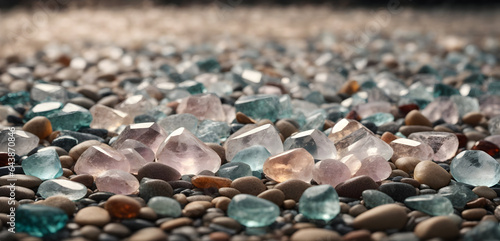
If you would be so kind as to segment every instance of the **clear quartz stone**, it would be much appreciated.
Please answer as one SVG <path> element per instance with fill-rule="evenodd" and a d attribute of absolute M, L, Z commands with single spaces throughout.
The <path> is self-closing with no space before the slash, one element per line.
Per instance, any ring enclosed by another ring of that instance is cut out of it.
<path fill-rule="evenodd" d="M 226 119 L 225 113 L 220 100 L 216 95 L 212 94 L 199 94 L 191 96 L 182 99 L 177 109 L 178 114 L 188 113 L 192 114 L 198 118 L 199 120 L 203 120 L 207 119 L 217 121 L 225 121 Z"/>
<path fill-rule="evenodd" d="M 369 156 L 375 155 L 379 155 L 383 157 L 388 160 L 392 157 L 393 153 L 393 149 L 389 145 L 373 134 L 368 129 L 362 128 L 355 131 L 351 134 L 345 137 L 341 140 L 336 143 L 337 153 L 340 158 L 343 158 L 351 154 L 355 155 L 359 160 L 361 160 Z"/>
<path fill-rule="evenodd" d="M 95 177 L 108 170 L 112 169 L 116 169 L 128 172 L 130 171 L 130 165 L 125 156 L 116 150 L 109 146 L 102 144 L 103 145 L 93 146 L 89 147 L 86 151 L 84 151 L 77 161 L 74 168 L 76 174 L 89 174 Z"/>
<path fill-rule="evenodd" d="M 454 157 L 450 165 L 450 172 L 455 180 L 471 185 L 476 186 L 486 186 L 490 187 L 496 184 L 500 181 L 500 163 L 486 153 L 482 151 L 472 150 L 463 151 Z"/>
<path fill-rule="evenodd" d="M 39 141 L 38 137 L 31 133 L 16 129 L 13 133 L 9 130 L 8 129 L 0 131 L 0 152 L 4 152 L 7 153 L 9 147 L 13 149 L 15 150 L 15 154 L 20 155 L 18 156 L 23 156 L 27 154 L 36 147 L 38 146 Z M 8 138 L 14 139 L 14 146 L 8 144 L 12 142 Z"/>
<path fill-rule="evenodd" d="M 336 149 L 334 143 L 328 139 L 326 135 L 316 129 L 300 132 L 286 139 L 284 143 L 284 149 L 288 150 L 296 148 L 303 148 L 307 150 L 314 158 L 319 160 L 336 158 Z"/>
<path fill-rule="evenodd" d="M 442 119 L 446 122 L 452 124 L 456 124 L 459 118 L 459 114 L 458 109 L 455 103 L 447 97 L 441 97 L 436 99 L 430 103 L 420 112 L 432 122 L 439 121 L 437 120 Z"/>
<path fill-rule="evenodd" d="M 82 184 L 68 180 L 60 179 L 52 179 L 43 182 L 38 188 L 38 193 L 45 199 L 52 196 L 62 196 L 66 197 L 71 200 L 74 201 L 78 200 L 86 196 L 87 192 L 87 188 Z"/>
<path fill-rule="evenodd" d="M 145 122 L 147 123 L 132 124 L 126 127 L 120 134 L 117 139 L 112 145 L 116 148 L 122 145 L 123 142 L 129 139 L 136 140 L 144 144 L 150 148 L 156 153 L 160 144 L 164 141 L 168 134 L 163 130 L 163 128 L 156 123 L 152 122 Z"/>
<path fill-rule="evenodd" d="M 263 125 L 229 138 L 225 143 L 226 155 L 226 160 L 231 161 L 236 154 L 240 151 L 246 148 L 250 147 L 254 145 L 262 145 L 273 155 L 283 152 L 283 145 L 280 137 L 275 127 L 270 124 Z"/>
<path fill-rule="evenodd" d="M 393 160 L 396 160 L 402 157 L 412 157 L 416 158 L 420 160 L 431 160 L 434 154 L 433 150 L 428 144 L 413 140 L 404 138 L 400 138 L 391 142 L 390 145 L 394 152 L 393 156 Z"/>
<path fill-rule="evenodd" d="M 453 157 L 456 153 L 458 149 L 459 143 L 458 139 L 456 135 L 452 133 L 442 132 L 417 132 L 409 135 L 409 139 L 415 140 L 428 145 L 431 147 L 434 153 L 432 158 L 434 161 L 443 162 Z"/>
<path fill-rule="evenodd" d="M 106 129 L 109 131 L 114 132 L 119 126 L 124 125 L 128 125 L 133 123 L 133 119 L 126 113 L 122 111 L 113 109 L 106 106 L 100 104 L 96 104 L 90 108 L 90 112 L 93 118 L 90 127 L 93 128 L 98 128 Z"/>

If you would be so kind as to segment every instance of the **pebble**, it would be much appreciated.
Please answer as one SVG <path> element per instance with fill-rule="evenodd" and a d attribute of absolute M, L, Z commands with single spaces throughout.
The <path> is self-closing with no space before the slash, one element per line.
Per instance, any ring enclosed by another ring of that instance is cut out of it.
<path fill-rule="evenodd" d="M 105 208 L 109 213 L 113 217 L 123 219 L 133 218 L 139 215 L 141 204 L 134 198 L 122 195 L 114 195 L 105 202 Z"/>
<path fill-rule="evenodd" d="M 482 113 L 478 112 L 470 112 L 466 114 L 462 117 L 462 122 L 463 122 L 470 125 L 475 126 L 479 124 L 484 117 L 484 116 Z"/>
<path fill-rule="evenodd" d="M 480 197 L 483 197 L 487 199 L 492 199 L 497 197 L 497 193 L 492 189 L 486 186 L 478 186 L 471 190 Z"/>
<path fill-rule="evenodd" d="M 252 176 L 247 176 L 245 177 L 241 177 L 236 179 L 232 181 L 231 186 L 231 188 L 233 188 L 244 194 L 248 194 L 256 196 L 263 192 L 267 189 L 264 183 L 259 178 Z"/>
<path fill-rule="evenodd" d="M 241 192 L 234 188 L 230 187 L 223 187 L 218 190 L 220 195 L 225 196 L 229 198 L 232 198 L 238 194 L 242 193 Z"/>
<path fill-rule="evenodd" d="M 23 129 L 23 130 L 31 133 L 38 137 L 41 141 L 42 140 L 48 137 L 52 132 L 52 126 L 49 119 L 47 117 L 41 116 L 36 116 L 24 124 Z"/>
<path fill-rule="evenodd" d="M 224 211 L 227 211 L 229 205 L 231 201 L 231 199 L 226 197 L 218 197 L 214 199 L 213 198 L 212 203 L 216 204 L 215 205 L 215 207 L 220 209 Z"/>
<path fill-rule="evenodd" d="M 94 178 L 92 175 L 88 174 L 81 174 L 77 175 L 70 177 L 70 180 L 75 182 L 80 183 L 87 187 L 88 188 L 92 188 L 92 187 L 94 184 Z"/>
<path fill-rule="evenodd" d="M 374 189 L 378 189 L 379 185 L 371 178 L 363 175 L 364 176 L 359 176 L 348 179 L 348 180 L 337 185 L 335 188 L 337 192 L 340 197 L 347 197 L 351 198 L 358 199 L 361 197 L 363 191 L 365 190 Z"/>
<path fill-rule="evenodd" d="M 288 199 L 283 202 L 283 207 L 286 209 L 291 209 L 295 208 L 296 204 L 296 201 L 292 199 Z"/>
<path fill-rule="evenodd" d="M 90 147 L 92 146 L 101 145 L 102 143 L 96 140 L 89 140 L 80 143 L 73 147 L 71 149 L 68 154 L 70 156 L 74 159 L 72 160 L 78 160 L 81 154 L 85 151 Z"/>
<path fill-rule="evenodd" d="M 418 159 L 411 157 L 401 157 L 403 158 L 398 158 L 394 163 L 397 168 L 410 174 L 413 173 L 416 166 L 418 164 L 422 161 Z"/>
<path fill-rule="evenodd" d="M 83 226 L 84 225 L 94 225 L 100 227 L 102 227 L 107 224 L 111 221 L 111 219 L 110 215 L 107 210 L 104 209 L 99 207 L 87 207 L 78 211 L 75 216 L 74 221 L 78 224 Z"/>
<path fill-rule="evenodd" d="M 448 185 L 451 180 L 451 175 L 447 171 L 437 164 L 431 161 L 422 161 L 415 166 L 414 173 L 414 179 L 423 184 L 425 184 L 436 190 L 443 187 Z"/>
<path fill-rule="evenodd" d="M 220 231 L 218 232 L 214 232 L 210 233 L 209 238 L 212 241 L 226 241 L 230 240 L 231 236 L 228 234 L 224 232 L 220 232 Z"/>
<path fill-rule="evenodd" d="M 179 218 L 171 220 L 164 222 L 160 225 L 160 228 L 165 231 L 169 231 L 179 227 L 192 225 L 193 221 L 193 220 L 187 217 L 182 217 L 180 218 Z"/>
<path fill-rule="evenodd" d="M 156 196 L 172 197 L 173 195 L 173 190 L 169 183 L 163 180 L 157 179 L 152 179 L 146 181 L 141 184 L 140 183 L 139 192 L 139 196 L 145 200 L 146 202 L 150 199 Z"/>
<path fill-rule="evenodd" d="M 216 188 L 218 189 L 222 187 L 230 187 L 232 183 L 232 180 L 228 178 L 218 177 L 212 176 L 199 175 L 192 177 L 191 181 L 194 186 L 200 188 Z"/>
<path fill-rule="evenodd" d="M 404 200 L 408 197 L 415 196 L 417 195 L 416 190 L 412 185 L 406 183 L 396 182 L 391 182 L 393 183 L 388 183 L 382 184 L 379 188 L 380 191 L 383 192 L 388 195 L 396 201 L 399 202 L 404 202 Z"/>
<path fill-rule="evenodd" d="M 157 162 L 150 162 L 152 163 L 148 163 L 142 167 L 138 170 L 137 178 L 139 181 L 143 179 L 145 177 L 153 179 L 158 179 L 166 181 L 166 182 L 173 181 L 180 179 L 181 175 L 178 171 L 171 167 L 161 163 Z"/>
<path fill-rule="evenodd" d="M 348 212 L 350 216 L 356 217 L 365 212 L 368 210 L 365 206 L 360 204 L 357 204 L 350 208 Z"/>
<path fill-rule="evenodd" d="M 10 199 L 7 197 L 0 197 L 0 213 L 10 213 L 10 208 L 12 207 L 16 208 L 19 206 L 19 202 L 15 200 L 9 202 Z M 12 204 L 14 205 L 11 205 Z"/>
<path fill-rule="evenodd" d="M 167 236 L 162 229 L 154 227 L 149 227 L 151 228 L 145 228 L 138 231 L 131 235 L 128 240 L 131 241 L 146 241 L 144 240 L 151 241 L 165 241 L 167 238 Z"/>
<path fill-rule="evenodd" d="M 278 120 L 275 125 L 276 127 L 283 136 L 284 140 L 285 139 L 289 137 L 294 133 L 298 132 L 299 130 L 297 127 L 288 121 L 286 120 Z"/>
<path fill-rule="evenodd" d="M 447 239 L 453 239 L 459 236 L 459 230 L 455 222 L 451 218 L 444 216 L 439 216 L 437 217 L 433 217 L 421 222 L 416 226 L 414 231 L 415 235 L 421 239 L 430 239 L 434 238 Z"/>
<path fill-rule="evenodd" d="M 433 126 L 430 120 L 426 117 L 418 110 L 412 110 L 406 115 L 405 120 L 405 124 L 409 126 L 424 126 L 431 127 Z"/>
<path fill-rule="evenodd" d="M 96 240 L 99 236 L 101 232 L 101 231 L 98 227 L 91 225 L 87 225 L 82 227 L 81 227 L 79 231 L 81 236 L 90 240 Z"/>
<path fill-rule="evenodd" d="M 69 169 L 73 167 L 75 163 L 75 161 L 71 156 L 67 155 L 62 155 L 64 156 L 60 156 L 59 159 L 63 168 L 67 168 Z"/>
<path fill-rule="evenodd" d="M 235 231 L 238 232 L 242 229 L 242 225 L 239 223 L 234 219 L 229 217 L 224 216 L 222 217 L 217 217 L 213 219 L 211 223 L 214 224 L 219 225 L 221 226 Z"/>
<path fill-rule="evenodd" d="M 33 190 L 20 186 L 17 187 L 16 186 L 14 191 L 15 195 L 15 200 L 30 199 L 34 199 L 35 197 L 35 193 Z M 11 192 L 11 186 L 5 185 L 4 186 L 0 186 L 0 197 L 9 197 Z"/>
<path fill-rule="evenodd" d="M 306 240 L 313 241 L 320 241 L 324 240 L 333 241 L 338 241 L 342 240 L 340 235 L 337 232 L 329 230 L 316 228 L 308 228 L 306 229 L 301 229 L 293 234 L 290 238 L 291 241 L 302 241 Z"/>
<path fill-rule="evenodd" d="M 285 194 L 279 189 L 270 189 L 260 193 L 257 197 L 265 199 L 274 203 L 279 206 L 282 206 L 284 201 L 285 201 Z"/>
<path fill-rule="evenodd" d="M 361 229 L 367 229 L 371 231 L 383 231 L 389 229 L 394 229 L 401 230 L 405 225 L 407 220 L 407 216 L 406 212 L 404 208 L 396 204 L 385 204 L 371 209 L 361 214 L 355 218 L 352 225 L 356 228 Z"/>
<path fill-rule="evenodd" d="M 108 223 L 110 224 L 106 224 L 103 228 L 103 231 L 109 234 L 122 238 L 129 236 L 131 232 L 130 231 L 125 225 L 118 223 Z"/>
<path fill-rule="evenodd" d="M 52 196 L 42 201 L 37 202 L 36 204 L 40 204 L 42 205 L 56 207 L 62 209 L 67 215 L 71 217 L 75 213 L 76 209 L 75 203 L 69 199 L 65 197 L 61 196 Z"/>
<path fill-rule="evenodd" d="M 11 181 L 7 180 L 10 179 L 16 179 L 16 185 L 17 187 L 34 188 L 39 186 L 42 182 L 43 181 L 39 178 L 34 176 L 25 175 L 21 174 L 15 174 L 12 176 L 8 175 L 2 176 L 0 178 L 0 186 L 6 185 L 10 185 Z"/>
<path fill-rule="evenodd" d="M 481 220 L 487 213 L 487 211 L 485 209 L 481 208 L 471 208 L 473 209 L 468 209 L 463 211 L 462 214 L 462 218 L 466 219 L 467 220 Z"/>
<path fill-rule="evenodd" d="M 281 190 L 284 194 L 285 195 L 285 199 L 291 199 L 297 202 L 298 202 L 304 191 L 311 186 L 310 184 L 300 180 L 294 179 L 292 179 L 278 184 L 273 188 Z"/>
<path fill-rule="evenodd" d="M 356 230 L 348 233 L 342 237 L 342 240 L 347 241 L 371 241 L 371 233 L 369 230 L 365 230 L 364 229 L 360 230 Z"/>
<path fill-rule="evenodd" d="M 408 136 L 413 133 L 420 132 L 424 132 L 433 131 L 433 128 L 428 126 L 416 125 L 408 125 L 406 126 L 402 126 L 399 128 L 399 132 L 405 136 Z"/>

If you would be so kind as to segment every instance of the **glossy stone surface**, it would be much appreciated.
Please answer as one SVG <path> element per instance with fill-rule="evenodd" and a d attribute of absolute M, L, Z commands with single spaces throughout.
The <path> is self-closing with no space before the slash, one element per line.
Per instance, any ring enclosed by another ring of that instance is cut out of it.
<path fill-rule="evenodd" d="M 376 126 L 380 126 L 387 123 L 394 121 L 394 117 L 392 114 L 388 113 L 375 113 L 361 120 L 364 122 L 370 122 L 376 125 Z"/>
<path fill-rule="evenodd" d="M 360 169 L 362 164 L 360 159 L 353 154 L 349 154 L 341 159 L 340 161 L 346 165 L 349 169 L 351 173 L 351 175 L 353 175 Z"/>
<path fill-rule="evenodd" d="M 192 133 L 196 133 L 198 127 L 199 121 L 197 117 L 193 115 L 188 113 L 183 113 L 185 114 L 176 114 L 168 116 L 165 118 L 159 121 L 158 124 L 168 133 L 170 133 L 181 127 L 183 127 L 187 129 Z"/>
<path fill-rule="evenodd" d="M 331 220 L 337 216 L 340 212 L 339 196 L 333 187 L 329 185 L 319 185 L 310 187 L 304 191 L 299 201 L 299 212 L 309 219 L 320 220 L 327 222 Z"/>
<path fill-rule="evenodd" d="M 373 134 L 369 130 L 362 128 L 355 131 L 341 140 L 336 143 L 337 153 L 340 158 L 342 158 L 351 154 L 355 155 L 359 159 L 361 160 L 369 156 L 376 155 L 382 156 L 384 159 L 389 160 L 393 155 L 393 149 L 389 145 Z"/>
<path fill-rule="evenodd" d="M 158 148 L 165 139 L 167 137 L 167 133 L 157 123 L 151 122 L 145 122 L 147 123 L 132 124 L 128 126 L 121 132 L 116 141 L 113 142 L 112 147 L 119 148 L 127 139 L 131 139 L 136 140 L 142 143 L 150 148 L 153 152 L 157 153 Z"/>
<path fill-rule="evenodd" d="M 223 187 L 230 187 L 232 182 L 232 180 L 227 178 L 212 176 L 196 175 L 198 176 L 194 176 L 191 180 L 191 182 L 195 187 L 200 188 L 215 188 L 219 189 Z"/>
<path fill-rule="evenodd" d="M 131 139 L 127 139 L 118 146 L 115 148 L 118 150 L 125 149 L 129 148 L 134 150 L 141 155 L 142 158 L 147 162 L 153 162 L 155 159 L 155 153 L 147 146 L 141 142 Z"/>
<path fill-rule="evenodd" d="M 230 129 L 229 125 L 225 122 L 214 121 L 210 120 L 204 120 L 199 123 L 198 129 L 196 133 L 196 136 L 201 139 L 201 140 L 208 135 L 213 135 L 215 140 L 216 141 L 211 141 L 214 143 L 218 143 L 225 140 L 230 134 Z M 207 142 L 209 141 L 204 141 Z"/>
<path fill-rule="evenodd" d="M 478 150 L 483 151 L 489 155 L 495 158 L 498 157 L 498 156 L 500 152 L 500 147 L 497 145 L 491 142 L 484 140 L 479 140 L 481 141 L 477 141 L 471 148 L 471 150 Z"/>
<path fill-rule="evenodd" d="M 90 112 L 86 109 L 80 106 L 71 103 L 67 103 L 61 111 L 55 112 L 47 116 L 50 121 L 52 125 L 52 130 L 64 130 L 77 131 L 82 128 L 89 127 L 92 120 L 92 116 Z"/>
<path fill-rule="evenodd" d="M 243 162 L 230 162 L 232 163 L 227 163 L 222 165 L 219 169 L 217 173 L 218 176 L 228 178 L 232 180 L 234 180 L 241 177 L 248 176 L 252 176 L 252 171 L 251 167 L 247 164 Z"/>
<path fill-rule="evenodd" d="M 129 115 L 131 119 L 132 118 L 145 113 L 154 107 L 154 101 L 147 99 L 145 96 L 141 95 L 135 95 L 129 97 L 122 102 L 115 106 L 115 109 L 125 113 Z"/>
<path fill-rule="evenodd" d="M 370 209 L 381 205 L 387 204 L 394 203 L 394 201 L 391 197 L 384 193 L 377 190 L 366 190 L 362 192 L 362 198 L 366 207 Z"/>
<path fill-rule="evenodd" d="M 15 221 L 16 219 L 15 231 L 21 233 L 23 232 L 36 237 L 43 237 L 47 235 L 55 233 L 65 227 L 65 226 L 68 221 L 68 217 L 66 213 L 62 210 L 58 208 L 40 205 L 27 204 L 19 206 L 16 210 Z"/>
<path fill-rule="evenodd" d="M 450 173 L 457 181 L 465 183 L 470 185 L 477 186 L 486 186 L 490 187 L 496 184 L 500 181 L 500 164 L 496 160 L 486 153 L 482 151 L 468 150 L 463 151 L 457 155 L 453 159 L 450 165 Z"/>
<path fill-rule="evenodd" d="M 151 208 L 155 211 L 155 213 L 161 216 L 162 217 L 171 217 L 175 218 L 180 216 L 182 211 L 180 204 L 174 199 L 166 197 L 157 196 L 152 198 L 148 201 L 147 206 Z"/>
<path fill-rule="evenodd" d="M 272 95 L 256 95 L 252 96 L 244 96 L 238 99 L 235 103 L 236 112 L 241 112 L 255 120 L 268 119 L 274 122 L 277 118 L 280 111 L 280 101 L 278 96 Z"/>
<path fill-rule="evenodd" d="M 119 126 L 124 125 L 128 125 L 133 123 L 132 117 L 126 113 L 122 111 L 111 108 L 100 104 L 96 104 L 90 108 L 90 112 L 93 118 L 90 124 L 90 128 L 97 128 L 106 129 L 109 131 L 115 131 Z"/>
<path fill-rule="evenodd" d="M 351 134 L 355 131 L 362 128 L 366 128 L 363 125 L 355 120 L 349 119 L 342 119 L 335 124 L 330 133 L 327 137 L 335 143 L 336 143 Z"/>
<path fill-rule="evenodd" d="M 319 160 L 328 159 L 332 159 L 336 158 L 336 149 L 334 143 L 328 139 L 326 135 L 316 129 L 312 129 L 295 134 L 286 139 L 283 145 L 285 150 L 288 150 L 296 148 L 303 148 L 309 152 L 314 158 Z"/>
<path fill-rule="evenodd" d="M 441 97 L 436 99 L 430 103 L 422 110 L 422 114 L 428 118 L 432 123 L 442 118 L 446 122 L 452 124 L 457 124 L 459 117 L 459 113 L 456 104 L 447 97 Z"/>
<path fill-rule="evenodd" d="M 33 86 L 30 93 L 30 98 L 35 101 L 38 102 L 52 101 L 65 102 L 68 100 L 68 96 L 67 92 L 65 88 L 61 86 L 50 84 L 46 84 L 38 83 Z"/>
<path fill-rule="evenodd" d="M 177 109 L 178 114 L 188 113 L 196 116 L 199 120 L 203 120 L 207 119 L 217 121 L 226 121 L 226 116 L 222 106 L 220 99 L 216 95 L 212 94 L 200 94 L 187 97 L 182 99 Z"/>
<path fill-rule="evenodd" d="M 23 160 L 22 164 L 23 170 L 25 174 L 37 177 L 43 180 L 53 179 L 62 176 L 63 172 L 61 164 L 59 157 L 54 149 L 48 149 L 43 151 L 33 154 L 24 160 Z"/>
<path fill-rule="evenodd" d="M 279 207 L 275 204 L 267 200 L 263 199 L 247 194 L 239 194 L 234 196 L 230 203 L 228 207 L 227 214 L 229 217 L 234 219 L 244 226 L 249 227 L 264 227 L 272 224 L 279 215 L 280 211 Z"/>
<path fill-rule="evenodd" d="M 453 214 L 454 211 L 453 206 L 450 200 L 442 196 L 438 195 L 420 195 L 406 198 L 404 202 L 407 206 L 413 209 L 423 212 L 432 216 L 445 216 Z"/>
<path fill-rule="evenodd" d="M 428 145 L 424 143 L 404 138 L 400 138 L 391 142 L 390 145 L 394 152 L 393 157 L 392 155 L 393 161 L 403 157 L 413 157 L 422 160 L 430 160 L 434 154 L 433 149 Z"/>
<path fill-rule="evenodd" d="M 237 153 L 236 154 L 231 161 L 233 163 L 241 162 L 249 165 L 252 171 L 254 176 L 260 177 L 263 172 L 263 167 L 264 163 L 271 155 L 267 149 L 263 146 L 259 145 L 255 145 L 250 147 L 249 147 L 242 150 Z"/>
<path fill-rule="evenodd" d="M 454 184 L 456 185 L 452 185 L 444 187 L 440 189 L 439 188 L 438 195 L 439 195 L 449 199 L 454 207 L 459 208 L 463 208 L 466 204 L 468 202 L 477 199 L 478 197 L 472 190 L 464 186 L 459 184 Z"/>
<path fill-rule="evenodd" d="M 129 172 L 135 174 L 137 174 L 139 169 L 145 165 L 149 163 L 154 161 L 154 159 L 150 161 L 146 161 L 135 149 L 130 148 L 127 148 L 118 150 L 121 154 L 123 154 L 129 163 L 130 164 L 130 168 Z"/>
<path fill-rule="evenodd" d="M 183 175 L 186 174 L 197 174 L 204 170 L 208 170 L 215 173 L 219 168 L 221 164 L 221 160 L 218 154 L 204 143 L 197 138 L 185 128 L 181 127 L 169 135 L 164 141 L 158 149 L 156 157 L 158 162 L 165 164 L 175 169 Z"/>
<path fill-rule="evenodd" d="M 73 201 L 78 200 L 86 196 L 87 192 L 87 187 L 80 183 L 62 179 L 54 179 L 48 180 L 43 182 L 38 188 L 38 193 L 45 199 L 52 196 L 63 196 Z"/>
<path fill-rule="evenodd" d="M 271 155 L 275 155 L 283 152 L 283 145 L 280 138 L 278 133 L 274 126 L 269 124 L 265 124 L 238 135 L 239 136 L 231 137 L 225 142 L 226 154 L 226 160 L 231 161 L 236 154 L 240 151 L 246 148 L 256 145 L 260 145 L 265 147 L 269 151 Z"/>
<path fill-rule="evenodd" d="M 38 137 L 31 133 L 20 130 L 15 129 L 14 133 L 7 129 L 0 131 L 0 152 L 8 153 L 9 143 L 9 138 L 14 138 L 14 145 L 9 147 L 14 149 L 16 155 L 23 156 L 27 154 L 36 147 L 38 146 L 39 141 Z"/>
<path fill-rule="evenodd" d="M 381 156 L 377 155 L 373 155 L 365 158 L 361 160 L 361 165 L 360 167 L 353 176 L 361 176 L 365 175 L 371 178 L 376 182 L 384 180 L 390 176 L 392 170 L 388 162 Z"/>
<path fill-rule="evenodd" d="M 305 149 L 301 148 L 297 148 L 284 152 L 280 154 L 269 157 L 265 162 L 263 167 L 263 171 L 265 175 L 274 180 L 278 182 L 283 182 L 290 179 L 297 179 L 301 180 L 305 182 L 309 182 L 312 178 L 312 172 L 315 164 L 314 159 Z"/>
<path fill-rule="evenodd" d="M 409 135 L 408 138 L 414 140 L 424 143 L 430 146 L 434 153 L 432 157 L 433 161 L 443 162 L 452 158 L 456 153 L 459 145 L 459 141 L 456 135 L 452 133 L 442 132 L 417 132 Z"/>
<path fill-rule="evenodd" d="M 96 177 L 107 170 L 116 169 L 128 172 L 130 171 L 130 164 L 123 154 L 110 147 L 106 145 L 101 145 L 97 146 L 91 146 L 81 154 L 75 165 L 74 170 L 76 174 L 90 174 Z"/>
<path fill-rule="evenodd" d="M 319 184 L 328 184 L 335 188 L 338 184 L 347 180 L 351 177 L 351 172 L 349 168 L 345 164 L 338 160 L 332 159 L 326 159 L 316 163 L 313 169 L 312 175 L 314 180 Z"/>
<path fill-rule="evenodd" d="M 35 117 L 36 116 L 44 116 L 46 117 L 53 113 L 57 112 L 63 108 L 63 103 L 59 102 L 43 102 L 34 106 L 28 111 L 26 113 L 24 117 L 25 120 L 29 120 Z"/>
<path fill-rule="evenodd" d="M 138 180 L 131 174 L 127 172 L 120 170 L 112 169 L 101 173 L 95 180 L 96 187 L 101 191 L 109 192 L 117 194 L 125 194 L 123 195 L 131 194 L 137 191 L 140 185 Z"/>

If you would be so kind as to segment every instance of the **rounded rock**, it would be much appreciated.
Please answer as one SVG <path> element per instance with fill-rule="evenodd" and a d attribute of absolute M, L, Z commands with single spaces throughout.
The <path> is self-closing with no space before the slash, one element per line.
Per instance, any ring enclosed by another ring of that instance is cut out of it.
<path fill-rule="evenodd" d="M 42 205 L 56 207 L 62 209 L 67 215 L 71 217 L 75 213 L 76 209 L 75 203 L 69 199 L 65 197 L 61 196 L 52 196 L 40 202 L 37 202 L 37 204 L 41 204 Z"/>
<path fill-rule="evenodd" d="M 414 125 L 426 126 L 431 127 L 433 126 L 431 122 L 428 118 L 423 115 L 419 110 L 412 110 L 406 115 L 405 120 L 405 124 L 409 126 Z"/>
<path fill-rule="evenodd" d="M 116 218 L 125 219 L 133 218 L 138 216 L 140 211 L 141 205 L 137 200 L 131 197 L 126 196 L 122 195 L 114 195 L 106 201 L 105 205 L 105 209 L 108 211 L 111 216 Z"/>
<path fill-rule="evenodd" d="M 267 189 L 264 183 L 259 178 L 252 176 L 247 176 L 245 177 L 237 178 L 231 183 L 231 187 L 237 189 L 240 193 L 253 195 L 256 196 L 263 192 Z"/>
<path fill-rule="evenodd" d="M 371 209 L 361 214 L 355 218 L 352 225 L 356 228 L 361 229 L 367 229 L 371 231 L 383 231 L 389 229 L 396 229 L 401 230 L 405 225 L 407 220 L 407 216 L 406 212 L 404 208 L 396 204 L 385 204 Z"/>
<path fill-rule="evenodd" d="M 150 228 L 145 228 L 138 231 L 130 236 L 128 240 L 131 241 L 142 241 L 146 240 L 151 241 L 162 241 L 166 240 L 167 236 L 163 231 L 162 229 L 154 227 L 148 227 Z"/>
<path fill-rule="evenodd" d="M 451 175 L 447 171 L 437 164 L 431 161 L 422 161 L 415 166 L 414 173 L 414 179 L 421 183 L 421 184 L 425 184 L 436 190 L 443 187 L 448 185 L 451 180 Z"/>
<path fill-rule="evenodd" d="M 145 177 L 153 179 L 160 179 L 166 181 L 166 182 L 173 181 L 180 179 L 181 175 L 177 170 L 171 167 L 161 163 L 156 162 L 152 162 L 145 165 L 141 168 L 138 171 L 137 179 L 140 181 L 141 179 Z"/>
<path fill-rule="evenodd" d="M 416 226 L 414 231 L 415 235 L 421 239 L 429 239 L 433 238 L 448 239 L 453 239 L 459 236 L 459 230 L 457 226 L 454 221 L 450 218 L 445 216 L 439 216 L 437 217 L 433 217 L 421 222 Z"/>
<path fill-rule="evenodd" d="M 304 191 L 311 186 L 310 184 L 303 181 L 302 180 L 292 179 L 293 180 L 288 180 L 284 182 L 278 184 L 273 188 L 281 190 L 284 194 L 285 195 L 285 199 L 291 199 L 295 201 L 296 202 L 298 202 Z"/>
<path fill-rule="evenodd" d="M 363 191 L 371 189 L 378 189 L 379 186 L 375 182 L 373 179 L 367 176 L 361 175 L 363 176 L 359 176 L 351 178 L 346 181 L 339 184 L 335 187 L 335 189 L 340 197 L 346 197 L 358 199 L 361 197 Z"/>
<path fill-rule="evenodd" d="M 397 168 L 408 173 L 413 173 L 415 168 L 417 164 L 421 162 L 422 161 L 418 159 L 413 157 L 401 157 L 403 158 L 398 158 L 394 163 Z"/>
<path fill-rule="evenodd" d="M 471 190 L 480 197 L 483 197 L 488 199 L 492 199 L 497 197 L 497 193 L 492 189 L 486 186 L 478 186 Z"/>
<path fill-rule="evenodd" d="M 97 226 L 102 227 L 107 224 L 111 221 L 111 218 L 109 214 L 105 209 L 98 207 L 93 206 L 91 207 L 87 207 L 80 210 L 76 213 L 74 220 L 77 224 L 82 225 L 93 225 Z"/>
<path fill-rule="evenodd" d="M 279 189 L 269 189 L 259 194 L 257 197 L 264 199 L 265 199 L 274 203 L 279 206 L 282 206 L 285 199 L 285 194 Z"/>
<path fill-rule="evenodd" d="M 301 229 L 293 234 L 290 239 L 292 241 L 301 241 L 305 240 L 312 241 L 321 241 L 325 240 L 332 241 L 338 241 L 342 240 L 340 235 L 337 232 L 329 230 L 317 228 L 307 228 L 305 229 Z"/>
<path fill-rule="evenodd" d="M 47 117 L 41 116 L 36 116 L 24 124 L 23 129 L 23 130 L 31 133 L 37 136 L 41 140 L 42 140 L 48 137 L 52 132 L 52 126 L 50 121 Z"/>
<path fill-rule="evenodd" d="M 473 209 L 468 209 L 463 211 L 462 214 L 462 218 L 466 219 L 467 220 L 481 220 L 487 213 L 487 211 L 485 209 L 481 208 L 471 208 Z"/>
<path fill-rule="evenodd" d="M 237 194 L 241 194 L 241 192 L 234 188 L 230 187 L 224 187 L 219 189 L 219 194 L 226 197 L 231 198 L 237 195 Z"/>
<path fill-rule="evenodd" d="M 69 152 L 69 157 L 70 155 L 73 159 L 74 160 L 78 160 L 78 159 L 81 155 L 84 152 L 90 147 L 92 146 L 101 145 L 102 143 L 96 140 L 87 140 L 89 141 L 84 141 L 73 147 L 71 149 Z"/>

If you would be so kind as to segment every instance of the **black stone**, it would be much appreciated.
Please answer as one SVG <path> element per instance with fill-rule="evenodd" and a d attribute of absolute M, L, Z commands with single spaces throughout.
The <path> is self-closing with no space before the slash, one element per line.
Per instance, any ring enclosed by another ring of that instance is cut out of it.
<path fill-rule="evenodd" d="M 397 182 L 393 182 L 391 183 L 387 183 L 380 186 L 379 189 L 380 191 L 385 193 L 398 202 L 404 202 L 405 199 L 412 196 L 416 196 L 417 195 L 416 190 L 412 185 L 405 183 Z"/>

